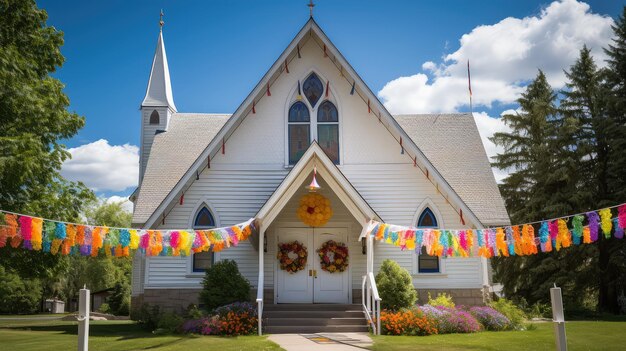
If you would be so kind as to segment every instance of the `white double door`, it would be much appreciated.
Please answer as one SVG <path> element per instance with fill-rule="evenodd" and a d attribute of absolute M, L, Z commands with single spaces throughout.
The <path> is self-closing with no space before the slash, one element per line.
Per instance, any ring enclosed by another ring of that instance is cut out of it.
<path fill-rule="evenodd" d="M 347 228 L 279 228 L 277 235 L 277 243 L 284 243 L 298 241 L 306 247 L 308 254 L 306 268 L 293 274 L 282 270 L 276 259 L 276 303 L 349 303 L 349 272 L 350 264 L 346 271 L 331 273 L 321 270 L 320 259 L 317 251 L 328 239 L 347 244 Z M 348 253 L 349 263 L 352 252 Z"/>

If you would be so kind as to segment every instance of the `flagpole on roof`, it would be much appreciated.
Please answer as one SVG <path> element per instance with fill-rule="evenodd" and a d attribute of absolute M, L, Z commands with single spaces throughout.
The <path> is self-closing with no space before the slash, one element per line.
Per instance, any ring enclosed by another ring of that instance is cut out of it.
<path fill-rule="evenodd" d="M 470 112 L 473 114 L 472 94 L 471 83 L 470 64 L 470 62 L 468 58 L 467 65 L 468 82 L 469 96 Z"/>

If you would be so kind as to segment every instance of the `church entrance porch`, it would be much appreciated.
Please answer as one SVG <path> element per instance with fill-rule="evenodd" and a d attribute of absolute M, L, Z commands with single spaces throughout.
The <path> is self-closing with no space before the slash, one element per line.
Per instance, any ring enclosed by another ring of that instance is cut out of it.
<path fill-rule="evenodd" d="M 280 264 L 276 264 L 275 295 L 275 303 L 349 303 L 351 299 L 350 276 L 350 264 L 344 272 L 337 270 L 332 271 L 322 269 L 322 260 L 335 261 L 335 256 L 331 253 L 322 258 L 317 254 L 322 245 L 331 241 L 341 244 L 347 243 L 347 228 L 278 228 L 276 235 L 276 240 L 279 245 L 298 241 L 307 251 L 308 255 L 304 269 L 292 272 L 280 268 Z M 348 263 L 351 255 L 348 250 Z M 290 251 L 290 255 L 296 255 Z"/>

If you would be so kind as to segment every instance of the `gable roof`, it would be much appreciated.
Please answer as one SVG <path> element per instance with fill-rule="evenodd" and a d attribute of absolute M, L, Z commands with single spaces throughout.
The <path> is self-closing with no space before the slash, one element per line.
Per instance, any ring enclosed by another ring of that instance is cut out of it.
<path fill-rule="evenodd" d="M 285 178 L 257 213 L 256 217 L 266 229 L 269 226 L 288 202 L 310 176 L 316 167 L 318 175 L 319 174 L 347 208 L 348 210 L 359 222 L 364 223 L 373 219 L 378 221 L 382 221 L 376 213 L 333 162 L 328 157 L 316 141 L 313 141 L 307 150 Z"/>
<path fill-rule="evenodd" d="M 414 142 L 485 226 L 492 226 L 509 224 L 509 218 L 501 195 L 496 182 L 473 116 L 469 113 L 462 114 L 437 114 L 397 115 L 393 116 Z"/>
<path fill-rule="evenodd" d="M 192 164 L 230 117 L 226 114 L 208 114 L 176 113 L 171 116 L 168 131 L 156 134 L 150 152 L 144 176 L 135 201 L 132 223 L 144 223 L 155 211 L 157 207 L 188 170 Z"/>
<path fill-rule="evenodd" d="M 378 99 L 312 18 L 310 18 L 256 86 L 200 154 L 189 168 L 145 222 L 144 227 L 151 227 L 158 219 L 161 214 L 174 202 L 175 198 L 193 182 L 196 170 L 201 169 L 208 156 L 216 153 L 222 142 L 226 141 L 252 109 L 254 102 L 259 100 L 266 92 L 267 87 L 277 80 L 283 69 L 283 63 L 298 55 L 298 44 L 307 36 L 321 42 L 325 47 L 326 56 L 341 68 L 343 76 L 354 82 L 356 94 L 370 105 L 372 113 L 376 115 L 384 126 L 397 141 L 406 140 L 404 147 L 407 157 L 411 157 L 416 165 L 424 172 L 428 172 L 431 176 L 430 180 L 440 185 L 439 190 L 446 195 L 457 212 L 462 211 L 466 220 L 472 225 L 479 227 L 484 225 L 439 172 Z"/>

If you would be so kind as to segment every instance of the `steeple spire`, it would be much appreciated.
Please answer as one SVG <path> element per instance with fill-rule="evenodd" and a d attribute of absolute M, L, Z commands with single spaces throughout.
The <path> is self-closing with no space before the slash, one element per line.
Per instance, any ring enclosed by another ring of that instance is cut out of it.
<path fill-rule="evenodd" d="M 163 11 L 161 10 L 159 23 L 160 27 L 156 50 L 154 56 L 147 89 L 145 97 L 141 105 L 143 107 L 168 107 L 174 111 L 176 111 L 172 93 L 170 77 L 162 30 L 164 22 L 163 19 Z"/>

